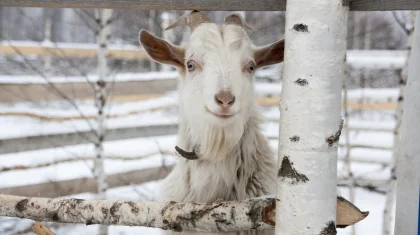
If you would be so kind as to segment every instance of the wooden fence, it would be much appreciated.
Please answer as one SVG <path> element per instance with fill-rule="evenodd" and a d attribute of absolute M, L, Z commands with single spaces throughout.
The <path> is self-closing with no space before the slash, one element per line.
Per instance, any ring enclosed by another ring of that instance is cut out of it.
<path fill-rule="evenodd" d="M 151 10 L 190 10 L 213 11 L 286 11 L 286 0 L 262 0 L 258 1 L 252 0 L 209 0 L 205 1 L 183 0 L 163 0 L 159 1 L 149 0 L 122 0 L 118 1 L 110 0 L 67 0 L 63 1 L 49 0 L 5 0 L 0 2 L 0 6 L 17 7 L 38 7 L 71 8 L 101 8 Z M 420 2 L 416 0 L 349 0 L 350 11 L 376 11 L 399 10 L 420 10 Z"/>

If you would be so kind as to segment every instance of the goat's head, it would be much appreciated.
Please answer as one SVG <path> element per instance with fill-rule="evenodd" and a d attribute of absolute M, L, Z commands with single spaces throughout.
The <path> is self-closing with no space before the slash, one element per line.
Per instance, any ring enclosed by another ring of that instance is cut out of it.
<path fill-rule="evenodd" d="M 155 36 L 145 30 L 140 30 L 139 41 L 151 58 L 158 62 L 171 65 L 177 68 L 183 78 L 180 84 L 180 111 L 182 116 L 191 122 L 197 122 L 197 120 L 219 126 L 224 126 L 234 123 L 245 123 L 255 105 L 254 92 L 252 81 L 255 71 L 264 66 L 282 62 L 284 53 L 284 41 L 281 40 L 267 46 L 257 47 L 252 44 L 245 30 L 251 28 L 242 18 L 239 14 L 233 14 L 225 18 L 224 24 L 220 26 L 215 24 L 206 16 L 197 10 L 183 16 L 167 28 L 168 29 L 187 24 L 191 30 L 190 42 L 184 47 L 177 46 Z"/>

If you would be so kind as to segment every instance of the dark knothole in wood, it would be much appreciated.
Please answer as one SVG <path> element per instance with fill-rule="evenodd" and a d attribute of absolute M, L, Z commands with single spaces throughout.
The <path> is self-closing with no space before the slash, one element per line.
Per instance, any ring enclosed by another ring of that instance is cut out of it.
<path fill-rule="evenodd" d="M 319 235 L 335 235 L 337 234 L 336 227 L 334 221 L 330 221 L 325 225 L 327 225 L 320 233 Z"/>
<path fill-rule="evenodd" d="M 284 156 L 283 160 L 282 161 L 281 166 L 278 172 L 278 177 L 284 178 L 288 178 L 292 180 L 291 184 L 304 183 L 305 183 L 309 180 L 307 176 L 303 174 L 298 173 L 293 167 L 291 162 L 290 161 L 288 156 Z"/>
<path fill-rule="evenodd" d="M 326 141 L 330 147 L 332 147 L 334 143 L 338 142 L 343 128 L 344 121 L 342 118 L 340 125 L 339 124 L 339 129 L 336 133 L 331 136 L 327 138 L 326 137 Z"/>
<path fill-rule="evenodd" d="M 308 85 L 308 81 L 306 79 L 298 78 L 294 83 L 301 86 L 305 86 Z"/>
<path fill-rule="evenodd" d="M 309 32 L 308 30 L 308 26 L 304 24 L 295 24 L 293 27 L 294 30 L 298 32 Z"/>
<path fill-rule="evenodd" d="M 299 142 L 300 138 L 300 137 L 296 135 L 295 136 L 288 138 L 291 140 L 289 141 L 295 142 Z"/>

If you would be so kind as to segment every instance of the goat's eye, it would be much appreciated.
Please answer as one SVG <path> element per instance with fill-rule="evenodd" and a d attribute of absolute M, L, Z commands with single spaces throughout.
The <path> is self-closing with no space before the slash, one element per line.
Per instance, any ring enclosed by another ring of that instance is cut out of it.
<path fill-rule="evenodd" d="M 191 72 L 195 70 L 196 66 L 196 62 L 192 60 L 191 60 L 187 62 L 187 68 L 189 72 Z"/>
<path fill-rule="evenodd" d="M 247 71 L 251 73 L 253 73 L 255 70 L 255 63 L 253 62 L 249 62 L 246 66 Z"/>

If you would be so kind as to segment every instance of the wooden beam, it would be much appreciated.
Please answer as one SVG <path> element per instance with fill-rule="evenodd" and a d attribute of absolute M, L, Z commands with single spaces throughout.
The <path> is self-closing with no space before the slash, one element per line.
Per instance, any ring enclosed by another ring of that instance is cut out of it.
<path fill-rule="evenodd" d="M 59 57 L 74 58 L 92 58 L 96 57 L 98 48 L 97 44 L 86 44 L 76 43 L 72 44 L 66 43 L 54 43 L 46 44 L 30 42 L 21 42 L 15 41 L 13 42 L 6 42 L 0 43 L 0 54 L 9 55 L 15 55 L 19 54 L 26 55 L 34 55 L 43 56 L 50 55 Z M 111 45 L 108 50 L 108 56 L 113 59 L 132 60 L 143 60 L 149 58 L 147 54 L 144 50 L 139 47 L 133 46 L 113 46 Z M 1 2 L 0 6 L 2 6 Z"/>
<path fill-rule="evenodd" d="M 0 188 L 0 194 L 6 194 L 31 197 L 57 197 L 85 193 L 96 193 L 96 182 L 94 178 L 83 178 L 53 182 L 49 182 L 31 185 L 27 185 L 8 188 Z M 159 167 L 144 169 L 121 173 L 110 175 L 107 178 L 109 188 L 125 186 L 132 184 L 140 184 L 163 179 L 171 170 L 173 166 L 168 166 L 166 167 Z"/>
<path fill-rule="evenodd" d="M 123 0 L 118 1 L 112 0 L 28 0 L 5 0 L 0 2 L 0 7 L 34 7 L 57 8 L 106 8 L 144 10 L 191 10 L 214 11 L 285 11 L 286 0 L 208 0 L 204 1 L 194 0 Z M 416 0 L 350 0 L 350 10 L 355 11 L 381 11 L 404 10 L 420 10 L 420 1 Z"/>

